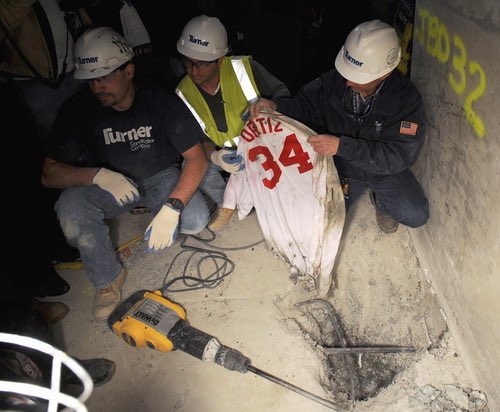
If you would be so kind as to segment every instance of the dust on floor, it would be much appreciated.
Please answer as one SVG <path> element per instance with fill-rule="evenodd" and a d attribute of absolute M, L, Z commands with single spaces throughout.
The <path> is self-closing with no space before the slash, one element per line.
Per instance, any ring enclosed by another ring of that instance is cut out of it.
<path fill-rule="evenodd" d="M 129 246 L 122 255 L 129 274 L 123 293 L 125 297 L 138 290 L 154 290 L 171 281 L 168 297 L 183 306 L 192 326 L 218 338 L 223 344 L 238 350 L 251 359 L 252 365 L 288 383 L 336 404 L 339 410 L 404 411 L 451 410 L 487 411 L 487 397 L 470 381 L 450 336 L 430 284 L 425 278 L 411 242 L 410 230 L 401 226 L 396 234 L 388 235 L 379 231 L 368 196 L 364 196 L 348 214 L 334 272 L 335 286 L 328 297 L 319 302 L 313 291 L 291 281 L 288 266 L 264 243 L 255 212 L 240 222 L 236 217 L 210 242 L 201 242 L 191 237 L 179 239 L 173 247 L 156 253 L 147 253 L 142 239 Z M 93 288 L 82 270 L 59 271 L 71 285 L 71 291 L 58 299 L 70 305 L 70 312 L 58 327 L 59 344 L 71 355 L 81 358 L 107 357 L 117 363 L 117 372 L 110 382 L 94 390 L 87 404 L 90 411 L 157 411 L 216 412 L 224 411 L 315 412 L 330 410 L 327 406 L 289 388 L 249 372 L 242 374 L 195 358 L 178 350 L 167 353 L 144 348 L 131 348 L 105 325 L 92 320 Z M 151 218 L 148 214 L 139 216 L 126 215 L 110 223 L 117 246 L 141 235 Z M 385 353 L 328 353 L 324 348 L 333 347 L 399 347 Z"/>

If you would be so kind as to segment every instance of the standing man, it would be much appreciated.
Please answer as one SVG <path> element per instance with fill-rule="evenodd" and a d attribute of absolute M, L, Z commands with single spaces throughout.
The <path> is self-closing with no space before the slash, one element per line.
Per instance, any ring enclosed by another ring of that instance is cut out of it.
<path fill-rule="evenodd" d="M 86 271 L 96 290 L 93 310 L 96 320 L 105 320 L 121 301 L 121 287 L 125 281 L 126 271 L 117 258 L 105 220 L 127 212 L 139 204 L 144 204 L 156 214 L 146 231 L 145 236 L 150 250 L 160 250 L 174 243 L 179 226 L 181 233 L 198 234 L 207 224 L 209 216 L 208 208 L 202 194 L 196 190 L 206 171 L 207 163 L 200 141 L 204 136 L 193 116 L 176 95 L 167 93 L 157 86 L 145 83 L 135 84 L 132 48 L 121 35 L 106 26 L 87 30 L 77 40 L 74 51 L 76 68 L 74 77 L 88 82 L 88 86 L 68 99 L 60 109 L 48 140 L 42 174 L 42 183 L 47 187 L 64 189 L 55 206 L 62 229 L 69 243 L 78 248 Z M 186 160 L 183 169 L 179 169 L 179 154 Z"/>
<path fill-rule="evenodd" d="M 230 173 L 236 173 L 244 167 L 241 156 L 236 155 L 236 151 L 239 135 L 248 116 L 249 103 L 257 100 L 259 96 L 274 97 L 290 97 L 290 92 L 285 85 L 249 56 L 225 56 L 228 52 L 227 34 L 226 30 L 218 18 L 201 15 L 190 20 L 186 25 L 177 43 L 177 50 L 181 54 L 186 74 L 177 87 L 176 92 L 193 113 L 206 135 L 202 142 L 209 164 L 207 172 L 199 188 L 217 204 L 218 208 L 208 225 L 211 230 L 218 230 L 228 223 L 234 211 L 235 205 L 224 199 L 225 181 L 221 174 L 221 170 Z"/>
<path fill-rule="evenodd" d="M 304 86 L 294 98 L 286 99 L 260 100 L 251 106 L 252 119 L 257 117 L 260 110 L 265 108 L 278 111 L 306 124 L 321 134 L 309 137 L 308 141 L 316 152 L 322 155 L 332 155 L 345 188 L 346 206 L 352 205 L 362 194 L 367 186 L 370 191 L 370 197 L 376 209 L 376 218 L 379 228 L 386 233 L 392 233 L 397 230 L 400 223 L 413 228 L 424 225 L 429 217 L 429 205 L 422 188 L 410 169 L 420 153 L 424 140 L 424 108 L 420 93 L 412 83 L 396 69 L 401 57 L 401 51 L 397 34 L 393 28 L 379 20 L 372 20 L 360 24 L 351 31 L 335 60 L 335 68 Z"/>

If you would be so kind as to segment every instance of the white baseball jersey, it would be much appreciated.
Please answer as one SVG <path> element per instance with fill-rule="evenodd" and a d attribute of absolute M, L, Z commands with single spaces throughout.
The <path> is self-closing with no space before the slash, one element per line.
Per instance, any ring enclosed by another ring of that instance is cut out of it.
<path fill-rule="evenodd" d="M 247 216 L 254 206 L 265 240 L 290 266 L 292 272 L 298 279 L 305 280 L 309 288 L 316 288 L 322 296 L 326 295 L 332 284 L 332 272 L 343 229 L 345 217 L 344 198 L 336 169 L 331 156 L 326 157 L 316 154 L 306 139 L 316 133 L 304 125 L 277 112 L 273 112 L 247 122 L 241 133 L 238 145 L 238 153 L 244 157 L 245 170 L 231 175 L 227 186 L 224 207 L 237 207 L 240 220 Z"/>

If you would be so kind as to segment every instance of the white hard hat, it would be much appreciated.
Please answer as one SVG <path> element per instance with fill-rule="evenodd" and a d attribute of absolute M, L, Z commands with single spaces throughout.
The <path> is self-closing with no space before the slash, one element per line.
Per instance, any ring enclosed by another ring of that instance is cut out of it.
<path fill-rule="evenodd" d="M 203 61 L 213 61 L 227 54 L 228 53 L 227 34 L 226 30 L 218 18 L 201 15 L 190 20 L 184 28 L 182 34 L 177 43 L 177 49 L 179 53 L 190 58 Z"/>
<path fill-rule="evenodd" d="M 392 71 L 398 64 L 401 58 L 401 49 L 399 43 L 399 39 L 394 28 L 387 24 L 379 20 L 372 20 L 360 24 L 353 29 L 347 37 L 344 45 L 337 55 L 335 62 L 335 66 L 339 73 L 347 80 L 360 84 L 365 84 L 379 78 Z"/>
<path fill-rule="evenodd" d="M 114 30 L 108 27 L 100 27 L 87 30 L 77 39 L 74 49 L 75 67 L 74 77 L 77 79 L 91 79 L 100 77 L 110 73 L 114 70 L 133 58 L 134 54 L 132 47 L 121 35 Z"/>

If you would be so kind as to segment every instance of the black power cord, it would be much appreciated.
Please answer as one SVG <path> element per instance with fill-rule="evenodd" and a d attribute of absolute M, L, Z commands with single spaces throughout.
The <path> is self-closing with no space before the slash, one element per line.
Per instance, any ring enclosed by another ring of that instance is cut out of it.
<path fill-rule="evenodd" d="M 216 238 L 214 232 L 207 228 L 206 229 L 210 234 L 210 238 L 203 238 L 193 235 L 187 235 L 182 241 L 180 246 L 183 250 L 176 255 L 171 262 L 167 270 L 163 280 L 163 286 L 159 289 L 163 293 L 181 292 L 207 288 L 214 288 L 220 285 L 224 279 L 234 271 L 235 263 L 223 251 L 232 251 L 248 249 L 257 245 L 265 241 L 264 238 L 251 244 L 237 247 L 219 247 L 210 243 Z M 173 277 L 171 280 L 167 281 L 174 267 L 182 256 L 186 259 L 180 276 Z M 187 244 L 188 239 L 193 239 L 206 245 L 210 245 L 211 249 L 207 249 L 193 245 Z M 181 282 L 186 287 L 172 287 L 179 282 Z M 211 271 L 207 274 L 206 268 L 211 266 Z"/>

